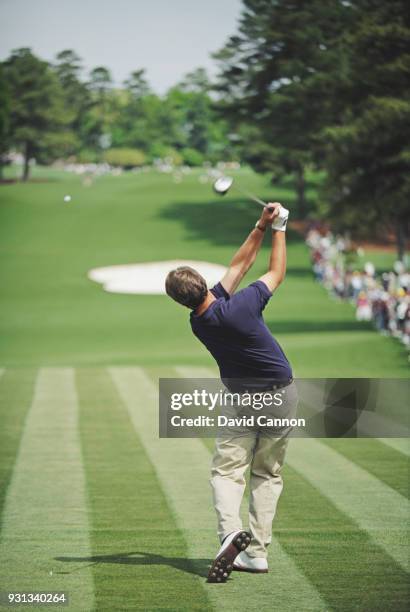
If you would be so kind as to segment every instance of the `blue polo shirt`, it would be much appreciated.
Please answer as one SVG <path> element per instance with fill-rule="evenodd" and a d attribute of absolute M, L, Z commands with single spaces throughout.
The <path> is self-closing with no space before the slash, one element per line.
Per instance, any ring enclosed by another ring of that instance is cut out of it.
<path fill-rule="evenodd" d="M 230 296 L 219 282 L 211 290 L 216 299 L 203 314 L 197 315 L 193 311 L 189 317 L 193 333 L 205 346 L 215 359 L 219 367 L 221 379 L 229 389 L 237 391 L 251 388 L 255 390 L 266 388 L 278 381 L 284 381 L 292 377 L 291 367 L 282 349 L 264 322 L 262 312 L 272 295 L 266 285 L 261 281 L 257 281 Z"/>

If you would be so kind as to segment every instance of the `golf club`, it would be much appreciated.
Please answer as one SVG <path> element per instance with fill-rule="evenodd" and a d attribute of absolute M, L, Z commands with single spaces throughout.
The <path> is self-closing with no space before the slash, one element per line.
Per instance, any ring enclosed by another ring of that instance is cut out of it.
<path fill-rule="evenodd" d="M 221 176 L 214 182 L 213 187 L 214 191 L 220 195 L 225 195 L 233 185 L 233 178 L 226 176 Z M 267 203 L 266 203 L 251 193 L 235 185 L 234 189 L 239 192 L 247 196 L 248 198 L 264 207 L 267 207 Z"/>

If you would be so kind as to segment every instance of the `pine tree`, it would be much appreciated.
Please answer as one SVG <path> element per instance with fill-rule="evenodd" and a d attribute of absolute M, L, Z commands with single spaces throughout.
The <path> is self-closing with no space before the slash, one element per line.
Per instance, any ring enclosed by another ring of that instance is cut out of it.
<path fill-rule="evenodd" d="M 24 163 L 22 179 L 27 180 L 29 176 L 29 163 L 31 158 L 47 149 L 47 147 L 56 146 L 62 142 L 67 121 L 64 112 L 63 96 L 61 87 L 55 74 L 48 63 L 38 59 L 27 47 L 13 51 L 11 55 L 3 64 L 12 102 L 10 118 L 10 128 L 12 144 L 22 148 Z"/>
<path fill-rule="evenodd" d="M 345 60 L 339 44 L 340 35 L 351 19 L 351 8 L 338 0 L 245 0 L 238 34 L 231 37 L 223 49 L 215 55 L 221 69 L 217 88 L 220 94 L 220 111 L 228 116 L 238 139 L 242 144 L 242 154 L 256 170 L 273 173 L 277 176 L 284 172 L 294 174 L 300 215 L 306 214 L 304 173 L 306 165 L 318 159 L 323 148 L 319 136 L 328 115 L 338 110 L 328 103 L 330 85 L 335 86 L 328 74 L 337 69 L 343 80 Z"/>
<path fill-rule="evenodd" d="M 56 73 L 63 90 L 65 111 L 66 114 L 69 119 L 69 125 L 73 135 L 73 153 L 83 146 L 87 145 L 87 114 L 92 105 L 91 96 L 85 84 L 81 79 L 82 75 L 82 64 L 81 59 L 73 50 L 67 49 L 58 53 L 54 64 L 54 69 Z"/>
<path fill-rule="evenodd" d="M 409 230 L 410 203 L 410 30 L 408 4 L 402 0 L 392 0 L 387 3 L 380 0 L 361 0 L 355 3 L 356 18 L 352 30 L 345 36 L 345 45 L 349 52 L 348 78 L 341 92 L 344 108 L 340 122 L 328 128 L 325 133 L 328 144 L 326 163 L 329 175 L 327 194 L 330 199 L 332 215 L 345 227 L 356 229 L 362 227 L 376 231 L 380 226 L 396 232 L 398 258 L 403 259 Z"/>
<path fill-rule="evenodd" d="M 0 178 L 2 178 L 2 174 L 4 159 L 7 153 L 10 142 L 10 124 L 11 104 L 10 91 L 5 76 L 5 72 L 2 64 L 0 64 Z"/>

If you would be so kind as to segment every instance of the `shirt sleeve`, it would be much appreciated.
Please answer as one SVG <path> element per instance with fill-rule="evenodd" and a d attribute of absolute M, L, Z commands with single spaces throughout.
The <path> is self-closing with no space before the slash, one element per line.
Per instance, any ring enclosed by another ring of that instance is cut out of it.
<path fill-rule="evenodd" d="M 234 298 L 238 299 L 245 303 L 246 303 L 247 309 L 256 314 L 260 314 L 261 313 L 272 296 L 272 292 L 268 288 L 262 281 L 256 281 L 240 291 L 234 294 Z"/>
<path fill-rule="evenodd" d="M 224 288 L 220 282 L 219 282 L 210 290 L 216 298 L 221 298 L 228 299 L 231 297 L 230 295 Z"/>

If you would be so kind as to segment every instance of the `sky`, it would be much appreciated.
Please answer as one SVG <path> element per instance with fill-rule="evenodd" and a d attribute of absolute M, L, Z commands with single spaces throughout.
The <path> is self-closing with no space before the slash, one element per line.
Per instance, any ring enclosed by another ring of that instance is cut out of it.
<path fill-rule="evenodd" d="M 101 65 L 109 67 L 117 86 L 134 70 L 146 67 L 149 84 L 157 93 L 162 94 L 171 86 L 177 83 L 187 73 L 198 67 L 205 67 L 211 75 L 215 73 L 215 62 L 209 57 L 211 53 L 221 48 L 229 36 L 236 32 L 238 19 L 241 11 L 241 0 L 0 0 L 0 60 L 4 60 L 14 48 L 29 47 L 43 59 L 51 61 L 60 50 L 73 48 L 82 58 L 86 70 Z"/>

